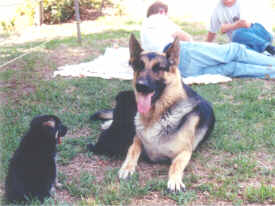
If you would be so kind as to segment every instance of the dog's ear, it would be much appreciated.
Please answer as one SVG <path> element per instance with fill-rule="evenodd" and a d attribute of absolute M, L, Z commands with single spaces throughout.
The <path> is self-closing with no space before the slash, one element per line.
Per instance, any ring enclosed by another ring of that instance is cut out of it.
<path fill-rule="evenodd" d="M 132 33 L 129 41 L 130 57 L 129 64 L 132 65 L 134 61 L 140 57 L 140 53 L 144 50 L 141 47 L 140 43 L 137 40 L 133 34 Z"/>
<path fill-rule="evenodd" d="M 179 62 L 180 45 L 178 37 L 176 37 L 174 41 L 169 47 L 165 53 L 170 65 L 178 66 Z"/>

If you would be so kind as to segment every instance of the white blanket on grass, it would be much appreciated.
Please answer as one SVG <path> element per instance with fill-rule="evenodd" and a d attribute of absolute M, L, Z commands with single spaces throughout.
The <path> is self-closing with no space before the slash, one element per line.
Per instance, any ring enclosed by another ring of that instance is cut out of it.
<path fill-rule="evenodd" d="M 98 57 L 92 61 L 73 65 L 67 65 L 59 67 L 54 73 L 54 77 L 58 76 L 83 77 L 100 77 L 106 79 L 111 79 L 113 78 L 125 80 L 131 80 L 133 77 L 133 73 L 132 68 L 128 65 L 129 55 L 129 48 L 107 48 L 104 54 Z M 228 77 L 220 75 L 210 75 L 202 75 L 193 77 L 181 78 L 185 84 L 204 84 L 215 83 L 228 82 L 233 80 Z"/>

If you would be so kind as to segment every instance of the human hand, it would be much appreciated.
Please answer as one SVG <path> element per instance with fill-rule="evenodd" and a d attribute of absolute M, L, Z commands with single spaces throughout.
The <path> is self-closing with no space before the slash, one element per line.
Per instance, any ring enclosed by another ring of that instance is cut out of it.
<path fill-rule="evenodd" d="M 250 28 L 251 24 L 252 23 L 245 20 L 238 20 L 236 23 L 238 28 Z"/>

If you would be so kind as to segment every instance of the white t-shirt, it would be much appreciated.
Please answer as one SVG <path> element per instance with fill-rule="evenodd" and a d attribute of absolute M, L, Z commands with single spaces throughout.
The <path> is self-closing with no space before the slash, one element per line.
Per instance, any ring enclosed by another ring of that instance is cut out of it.
<path fill-rule="evenodd" d="M 168 16 L 160 14 L 154 14 L 156 15 L 152 15 L 144 20 L 142 24 L 140 35 L 141 35 L 141 45 L 143 49 L 147 51 L 162 52 L 165 46 L 170 43 L 173 42 L 174 39 L 172 35 L 176 32 L 181 30 L 178 26 L 169 19 Z"/>
<path fill-rule="evenodd" d="M 256 22 L 261 24 L 270 32 L 272 32 L 271 20 L 270 15 L 265 15 L 264 13 L 265 13 L 269 14 L 270 13 L 270 9 L 266 9 L 268 8 L 268 4 L 262 2 L 247 0 L 236 0 L 235 4 L 233 6 L 229 7 L 224 6 L 224 5 L 221 0 L 220 1 L 217 6 L 214 10 L 212 14 L 210 23 L 210 27 L 209 31 L 213 33 L 217 33 L 220 29 L 222 24 L 231 24 L 235 22 L 233 20 L 236 16 L 236 18 L 246 20 L 252 23 L 256 23 Z M 230 31 L 226 33 L 231 41 L 232 38 L 232 31 Z M 255 11 L 265 11 L 257 14 L 256 15 Z"/>
<path fill-rule="evenodd" d="M 217 33 L 220 29 L 223 23 L 224 24 L 230 24 L 234 23 L 233 19 L 236 18 L 240 19 L 240 5 L 239 0 L 236 0 L 235 4 L 230 7 L 226 7 L 222 2 L 222 0 L 218 3 L 218 4 L 216 8 L 215 8 L 211 17 L 210 26 L 210 27 L 209 31 L 213 33 Z M 226 33 L 231 40 L 232 35 L 232 31 L 230 31 Z"/>

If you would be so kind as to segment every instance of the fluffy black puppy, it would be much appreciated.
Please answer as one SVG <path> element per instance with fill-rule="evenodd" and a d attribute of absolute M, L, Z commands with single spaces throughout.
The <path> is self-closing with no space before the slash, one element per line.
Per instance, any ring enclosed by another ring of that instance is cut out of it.
<path fill-rule="evenodd" d="M 99 119 L 103 120 L 110 119 L 114 119 L 110 127 L 102 132 L 96 144 L 95 145 L 91 144 L 88 145 L 88 149 L 96 154 L 111 156 L 112 157 L 117 156 L 126 155 L 129 147 L 132 144 L 135 133 L 134 118 L 136 114 L 137 110 L 135 96 L 133 91 L 124 91 L 119 93 L 116 97 L 116 107 L 112 110 L 106 110 L 100 111 L 91 116 L 91 120 L 95 120 Z"/>
<path fill-rule="evenodd" d="M 36 198 L 42 202 L 43 202 L 44 198 L 50 196 L 50 191 L 55 182 L 56 176 L 56 164 L 55 160 L 56 152 L 56 145 L 61 142 L 61 137 L 65 136 L 67 129 L 61 122 L 59 118 L 53 115 L 44 115 L 42 116 L 37 116 L 31 121 L 30 128 L 22 139 L 19 146 L 10 161 L 5 184 L 5 197 L 8 202 L 24 202 L 31 198 Z"/>

